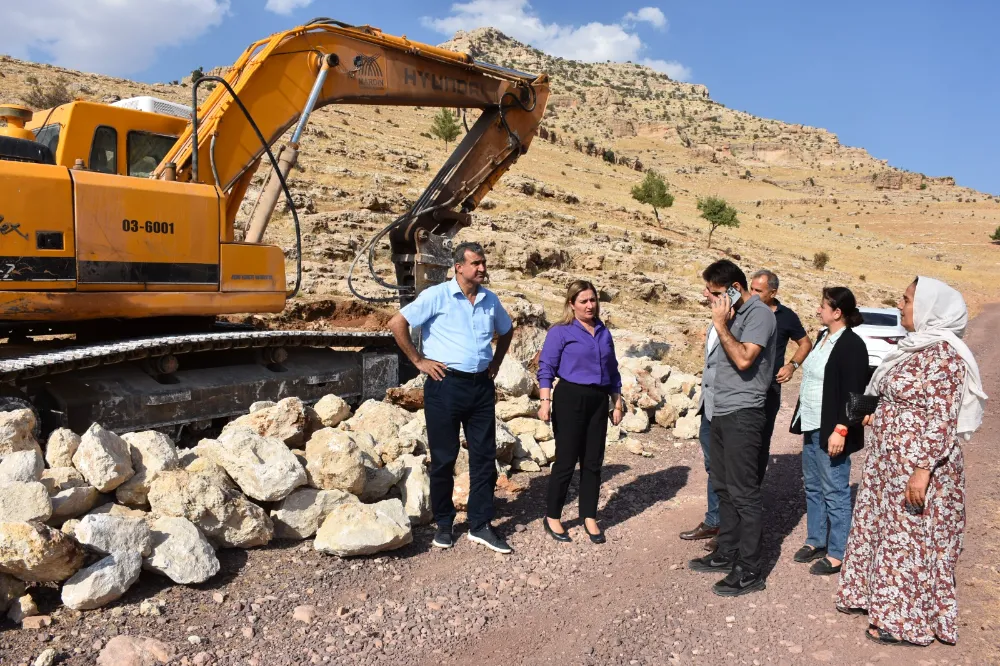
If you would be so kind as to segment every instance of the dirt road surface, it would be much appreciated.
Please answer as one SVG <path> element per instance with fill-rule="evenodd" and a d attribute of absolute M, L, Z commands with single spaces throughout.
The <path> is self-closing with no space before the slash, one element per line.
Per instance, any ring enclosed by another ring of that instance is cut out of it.
<path fill-rule="evenodd" d="M 156 637 L 175 649 L 174 663 L 273 666 L 289 664 L 626 664 L 1000 664 L 1000 447 L 999 307 L 992 307 L 974 321 L 968 339 L 978 357 L 991 399 L 983 428 L 967 447 L 968 530 L 958 570 L 960 635 L 957 647 L 935 644 L 927 648 L 880 647 L 864 639 L 866 618 L 841 615 L 834 608 L 836 578 L 813 576 L 790 558 L 806 537 L 798 438 L 785 433 L 798 388 L 786 389 L 765 486 L 765 553 L 769 570 L 767 590 L 735 599 L 717 598 L 709 589 L 715 578 L 686 569 L 687 560 L 701 554 L 701 544 L 680 541 L 676 534 L 699 523 L 704 509 L 705 474 L 697 442 L 676 443 L 660 432 L 643 437 L 652 459 L 609 451 L 600 516 L 609 540 L 603 547 L 590 544 L 575 517 L 575 485 L 565 515 L 574 542 L 560 545 L 541 530 L 547 474 L 517 476 L 525 491 L 501 494 L 498 524 L 517 552 L 508 557 L 493 554 L 461 537 L 456 548 L 443 553 L 430 548 L 431 528 L 418 529 L 412 546 L 378 557 L 343 560 L 315 553 L 310 542 L 220 553 L 224 571 L 206 586 L 175 587 L 148 575 L 117 605 L 81 614 L 60 607 L 54 591 L 36 593 L 43 612 L 54 612 L 55 624 L 41 631 L 15 630 L 9 622 L 0 626 L 0 665 L 31 663 L 44 648 L 54 648 L 60 664 L 91 665 L 108 639 L 120 634 Z M 309 624 L 292 616 L 301 605 L 316 611 Z M 855 459 L 854 481 L 860 476 L 863 452 Z M 154 611 L 148 599 L 163 603 Z"/>

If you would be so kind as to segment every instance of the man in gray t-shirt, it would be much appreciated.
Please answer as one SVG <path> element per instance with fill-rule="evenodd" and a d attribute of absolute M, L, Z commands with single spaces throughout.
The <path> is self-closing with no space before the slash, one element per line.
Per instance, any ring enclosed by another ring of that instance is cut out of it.
<path fill-rule="evenodd" d="M 710 480 L 719 500 L 720 521 L 717 550 L 710 555 L 692 560 L 689 566 L 695 571 L 728 573 L 712 587 L 719 596 L 736 596 L 763 589 L 765 585 L 761 559 L 762 503 L 760 488 L 759 460 L 766 420 L 764 408 L 766 392 L 772 380 L 777 331 L 774 314 L 757 296 L 750 293 L 744 272 L 729 260 L 719 260 L 703 271 L 707 296 L 711 302 L 714 327 L 720 341 L 712 353 L 716 368 L 713 383 L 712 413 L 710 427 Z"/>

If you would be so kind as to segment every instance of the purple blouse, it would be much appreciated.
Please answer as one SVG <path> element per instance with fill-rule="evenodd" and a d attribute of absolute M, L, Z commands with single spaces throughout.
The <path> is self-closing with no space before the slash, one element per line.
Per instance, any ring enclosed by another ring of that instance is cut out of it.
<path fill-rule="evenodd" d="M 575 319 L 569 325 L 553 325 L 548 332 L 539 359 L 538 379 L 540 388 L 551 388 L 555 377 L 577 384 L 598 386 L 612 393 L 621 393 L 622 382 L 611 333 L 601 321 L 596 322 L 594 335 L 589 334 L 581 323 Z"/>

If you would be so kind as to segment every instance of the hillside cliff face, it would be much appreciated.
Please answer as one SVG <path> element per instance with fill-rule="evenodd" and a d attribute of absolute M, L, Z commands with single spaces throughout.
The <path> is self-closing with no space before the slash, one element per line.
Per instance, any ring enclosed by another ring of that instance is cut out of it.
<path fill-rule="evenodd" d="M 860 148 L 844 146 L 827 130 L 761 118 L 717 104 L 703 85 L 676 82 L 639 64 L 590 64 L 555 58 L 486 28 L 458 34 L 443 46 L 472 53 L 478 59 L 551 77 L 553 94 L 538 138 L 474 215 L 474 224 L 459 237 L 479 240 L 488 248 L 492 285 L 526 321 L 558 313 L 565 284 L 574 277 L 588 277 L 600 286 L 604 316 L 612 325 L 671 342 L 680 363 L 695 366 L 707 318 L 699 275 L 705 264 L 729 255 L 748 271 L 770 267 L 782 277 L 782 300 L 798 310 L 810 328 L 822 285 L 850 285 L 863 305 L 891 304 L 915 274 L 933 275 L 960 287 L 973 305 L 998 299 L 995 277 L 1000 256 L 987 237 L 1000 223 L 1000 200 L 941 179 L 895 169 Z M 348 266 L 364 240 L 413 203 L 448 153 L 428 134 L 435 108 L 329 106 L 312 115 L 291 185 L 302 212 L 306 301 L 350 297 L 345 281 Z M 144 84 L 0 57 L 0 102 L 21 102 L 36 81 L 45 85 L 62 76 L 71 94 L 93 101 L 147 95 L 188 103 L 191 88 L 183 84 Z M 716 231 L 711 251 L 706 246 L 707 228 L 696 207 L 699 196 L 724 196 L 739 212 L 740 228 Z M 656 220 L 652 210 L 629 196 L 649 168 L 665 176 L 677 201 Z M 280 210 L 268 233 L 268 241 L 293 248 L 289 215 Z M 380 253 L 380 270 L 391 276 L 387 249 Z M 830 258 L 824 270 L 813 265 L 817 252 Z M 371 286 L 362 293 L 383 294 Z"/>

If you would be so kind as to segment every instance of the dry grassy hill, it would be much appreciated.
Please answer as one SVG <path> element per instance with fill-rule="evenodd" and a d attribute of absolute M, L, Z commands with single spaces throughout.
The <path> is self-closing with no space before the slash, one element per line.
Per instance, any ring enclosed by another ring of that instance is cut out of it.
<path fill-rule="evenodd" d="M 961 288 L 973 307 L 997 300 L 1000 248 L 987 238 L 1000 223 L 1000 199 L 955 184 L 952 179 L 897 170 L 859 148 L 843 146 L 830 131 L 755 117 L 714 102 L 704 86 L 671 81 L 664 75 L 635 64 L 589 64 L 554 58 L 487 28 L 457 35 L 444 45 L 500 65 L 551 75 L 553 92 L 540 136 L 474 216 L 475 224 L 461 234 L 488 244 L 493 287 L 513 303 L 518 295 L 544 307 L 550 318 L 558 311 L 561 291 L 570 277 L 587 276 L 600 285 L 606 316 L 612 324 L 673 341 L 679 362 L 694 363 L 698 340 L 706 323 L 699 272 L 719 256 L 731 255 L 748 271 L 767 266 L 782 275 L 782 298 L 811 322 L 821 285 L 844 284 L 855 290 L 864 306 L 891 303 L 916 273 L 938 277 Z M 346 268 L 363 241 L 414 201 L 446 156 L 443 144 L 427 135 L 435 109 L 330 106 L 313 115 L 293 181 L 305 235 L 305 300 L 347 297 Z M 96 100 L 147 94 L 186 103 L 190 89 L 183 84 L 144 84 L 0 57 L 0 102 L 22 102 L 37 79 L 43 86 L 62 76 L 71 94 Z M 666 177 L 677 201 L 655 221 L 652 210 L 633 201 L 629 193 L 651 167 Z M 740 211 L 741 227 L 716 231 L 712 250 L 706 249 L 707 227 L 695 207 L 699 196 L 722 196 Z M 290 219 L 283 213 L 269 231 L 272 241 L 291 247 Z M 813 266 L 813 256 L 820 251 L 830 255 L 824 271 Z"/>

